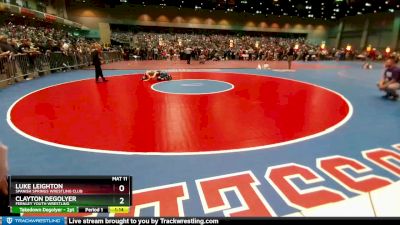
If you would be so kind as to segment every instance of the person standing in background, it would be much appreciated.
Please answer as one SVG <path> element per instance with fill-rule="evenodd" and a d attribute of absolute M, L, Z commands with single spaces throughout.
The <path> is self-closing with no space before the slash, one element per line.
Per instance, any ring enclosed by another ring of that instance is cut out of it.
<path fill-rule="evenodd" d="M 93 44 L 92 49 L 92 62 L 95 67 L 95 74 L 96 82 L 100 81 L 99 80 L 99 77 L 101 77 L 103 81 L 104 82 L 109 81 L 104 78 L 103 73 L 101 67 L 100 47 L 100 45 L 96 44 L 95 44 Z"/>
<path fill-rule="evenodd" d="M 290 47 L 287 53 L 288 67 L 289 70 L 291 70 L 292 63 L 294 55 L 294 48 L 292 47 Z"/>
<path fill-rule="evenodd" d="M 184 52 L 186 56 L 187 64 L 190 64 L 191 59 L 192 49 L 189 47 L 187 47 L 184 51 Z"/>

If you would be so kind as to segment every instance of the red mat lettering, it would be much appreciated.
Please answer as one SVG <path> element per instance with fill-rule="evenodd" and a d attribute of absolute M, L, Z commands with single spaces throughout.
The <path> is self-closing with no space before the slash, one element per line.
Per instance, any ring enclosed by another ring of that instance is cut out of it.
<path fill-rule="evenodd" d="M 292 182 L 293 178 L 298 178 L 307 184 L 312 184 L 325 181 L 325 180 L 310 168 L 292 163 L 291 164 L 281 165 L 268 168 L 265 177 L 267 180 L 284 200 L 289 205 L 300 210 L 302 210 L 329 203 L 343 200 L 347 197 L 343 193 L 326 187 L 321 186 L 312 188 L 301 189 Z"/>
<path fill-rule="evenodd" d="M 353 192 L 358 193 L 370 192 L 371 191 L 389 184 L 392 183 L 389 179 L 380 176 L 369 174 L 371 175 L 365 175 L 361 177 L 353 177 L 347 173 L 344 169 L 350 169 L 359 174 L 362 174 L 373 170 L 360 162 L 354 159 L 349 158 L 342 156 L 333 156 L 331 157 L 321 158 L 317 159 L 317 164 L 318 168 L 328 175 L 333 179 L 344 187 Z"/>
<path fill-rule="evenodd" d="M 273 216 L 275 214 L 256 186 L 260 185 L 260 183 L 251 171 L 244 172 L 197 180 L 196 182 L 205 214 L 214 212 L 223 211 L 225 216 L 239 217 L 250 216 Z M 234 191 L 243 206 L 232 208 L 229 201 L 226 196 L 227 191 Z"/>
<path fill-rule="evenodd" d="M 154 209 L 154 217 L 184 217 L 183 200 L 189 199 L 186 183 L 179 183 L 175 184 L 140 190 L 133 192 L 133 200 L 131 209 L 129 214 L 116 214 L 116 216 L 121 217 L 132 216 L 137 217 L 141 216 L 141 209 L 153 207 Z"/>
<path fill-rule="evenodd" d="M 400 154 L 397 153 L 390 150 L 384 149 L 372 149 L 374 150 L 370 150 L 364 151 L 362 153 L 364 158 L 368 160 L 382 168 L 398 176 L 400 176 L 400 167 L 397 165 L 389 161 L 389 159 L 396 160 L 400 163 Z"/>

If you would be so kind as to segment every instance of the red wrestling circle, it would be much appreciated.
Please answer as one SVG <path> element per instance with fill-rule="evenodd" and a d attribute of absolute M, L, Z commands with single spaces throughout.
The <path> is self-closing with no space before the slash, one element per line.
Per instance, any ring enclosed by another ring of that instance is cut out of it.
<path fill-rule="evenodd" d="M 185 95 L 167 94 L 154 91 L 150 87 L 153 83 L 143 82 L 140 75 L 127 75 L 110 77 L 110 83 L 95 83 L 92 79 L 71 82 L 50 87 L 31 93 L 17 101 L 9 110 L 8 122 L 19 133 L 36 141 L 55 146 L 77 150 L 121 154 L 192 154 L 229 152 L 267 148 L 302 141 L 328 133 L 343 124 L 351 117 L 352 111 L 351 105 L 344 97 L 330 90 L 314 85 L 287 79 L 265 76 L 228 73 L 194 72 L 184 72 L 180 73 L 171 73 L 174 79 L 209 79 L 227 82 L 236 86 L 232 91 L 206 95 Z"/>

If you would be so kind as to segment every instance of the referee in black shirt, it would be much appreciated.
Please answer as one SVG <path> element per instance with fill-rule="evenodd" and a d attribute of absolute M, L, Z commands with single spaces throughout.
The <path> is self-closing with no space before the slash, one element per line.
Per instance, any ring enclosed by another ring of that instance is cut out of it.
<path fill-rule="evenodd" d="M 99 80 L 99 77 L 101 77 L 103 82 L 109 81 L 104 78 L 101 67 L 101 59 L 100 55 L 97 44 L 93 45 L 92 56 L 92 62 L 95 67 L 95 72 L 96 82 L 100 81 Z"/>
<path fill-rule="evenodd" d="M 287 52 L 288 68 L 290 71 L 291 69 L 292 63 L 294 55 L 294 48 L 292 47 L 290 47 L 288 52 Z"/>

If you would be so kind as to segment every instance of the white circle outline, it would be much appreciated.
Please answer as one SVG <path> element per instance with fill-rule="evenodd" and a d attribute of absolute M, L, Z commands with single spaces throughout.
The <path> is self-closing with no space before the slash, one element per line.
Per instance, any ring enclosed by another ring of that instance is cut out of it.
<path fill-rule="evenodd" d="M 231 87 L 227 89 L 225 89 L 221 91 L 212 92 L 196 93 L 187 93 L 171 92 L 161 91 L 157 89 L 154 88 L 154 86 L 162 84 L 163 82 L 156 83 L 151 86 L 151 89 L 157 92 L 163 93 L 166 94 L 170 94 L 189 95 L 203 95 L 221 93 L 226 92 L 231 90 L 234 89 L 235 86 L 232 84 L 228 82 L 218 80 L 206 79 L 178 79 L 180 80 L 176 80 L 164 81 L 167 82 L 176 82 L 183 81 L 187 80 L 187 81 L 191 80 L 195 81 L 196 80 L 203 80 L 216 82 L 220 83 L 224 83 L 230 85 Z"/>
<path fill-rule="evenodd" d="M 65 84 L 70 83 L 93 79 L 94 78 L 89 78 L 65 82 L 45 87 L 29 93 L 16 100 L 9 108 L 7 114 L 7 122 L 12 129 L 19 134 L 24 137 L 37 142 L 47 145 L 64 149 L 96 153 L 124 155 L 135 155 L 150 156 L 154 155 L 161 156 L 173 156 L 208 155 L 218 154 L 235 153 L 273 148 L 296 143 L 312 139 L 330 133 L 334 131 L 346 123 L 352 116 L 354 111 L 351 102 L 341 94 L 332 90 L 315 84 L 282 77 L 277 77 L 269 75 L 243 73 L 223 71 L 215 73 L 227 73 L 239 75 L 249 75 L 267 77 L 292 81 L 301 83 L 321 88 L 339 96 L 345 101 L 349 108 L 349 111 L 345 118 L 335 125 L 330 127 L 323 131 L 307 136 L 283 142 L 261 146 L 233 149 L 213 150 L 205 152 L 175 152 L 171 153 L 159 152 L 135 152 L 117 151 L 87 148 L 65 145 L 47 141 L 34 137 L 22 131 L 13 124 L 11 120 L 11 112 L 13 107 L 21 100 L 27 96 L 45 89 Z M 122 74 L 113 76 L 112 77 L 132 75 L 141 75 L 139 74 Z"/>

